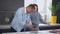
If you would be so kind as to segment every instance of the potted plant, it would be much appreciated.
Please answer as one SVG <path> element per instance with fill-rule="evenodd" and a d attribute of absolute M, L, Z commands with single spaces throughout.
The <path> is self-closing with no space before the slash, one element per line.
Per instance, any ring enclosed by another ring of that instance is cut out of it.
<path fill-rule="evenodd" d="M 56 11 L 60 9 L 60 2 L 58 2 L 57 5 L 52 5 L 51 9 L 50 7 L 49 9 L 50 9 L 52 13 L 51 20 L 51 24 L 56 24 L 57 20 L 57 16 L 55 15 Z"/>
<path fill-rule="evenodd" d="M 57 16 L 55 15 L 56 11 L 56 6 L 52 6 L 51 10 L 52 14 L 51 19 L 51 24 L 56 24 L 57 20 Z"/>

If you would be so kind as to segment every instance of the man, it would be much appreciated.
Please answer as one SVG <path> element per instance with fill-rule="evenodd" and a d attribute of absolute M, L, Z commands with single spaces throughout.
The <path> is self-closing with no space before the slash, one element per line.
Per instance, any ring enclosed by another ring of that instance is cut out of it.
<path fill-rule="evenodd" d="M 30 17 L 34 26 L 35 26 L 35 28 L 39 29 L 39 23 L 41 23 L 46 24 L 46 23 L 42 18 L 38 11 L 38 6 L 35 4 L 31 4 L 35 6 L 35 9 L 33 13 L 32 12 L 30 16 L 32 17 Z"/>
<path fill-rule="evenodd" d="M 37 29 L 33 27 L 35 26 L 33 26 L 30 18 L 30 13 L 32 13 L 35 9 L 36 8 L 32 5 L 28 5 L 30 6 L 26 7 L 26 14 L 24 8 L 19 8 L 16 13 L 14 18 L 13 19 L 11 24 L 11 28 L 12 30 L 10 31 L 14 32 L 13 31 L 17 32 L 21 32 L 26 30 L 26 28 L 31 29 L 29 30 L 33 31 Z"/>

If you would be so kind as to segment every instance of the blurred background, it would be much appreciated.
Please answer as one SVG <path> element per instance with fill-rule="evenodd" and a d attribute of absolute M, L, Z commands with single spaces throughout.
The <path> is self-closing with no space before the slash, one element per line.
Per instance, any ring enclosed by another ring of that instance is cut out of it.
<path fill-rule="evenodd" d="M 21 7 L 24 7 L 25 5 L 25 7 L 29 5 L 30 4 L 34 4 L 34 3 L 38 5 L 38 9 L 40 10 L 38 10 L 40 14 L 41 14 L 43 19 L 47 22 L 50 22 L 51 20 L 50 16 L 51 18 L 51 10 L 49 10 L 49 6 L 50 7 L 53 5 L 57 5 L 58 2 L 60 2 L 60 0 L 0 0 L 0 32 L 9 32 L 10 30 L 10 24 L 14 16 L 17 9 Z M 60 23 L 60 9 L 58 11 L 57 10 L 55 14 L 57 17 L 57 23 Z"/>
<path fill-rule="evenodd" d="M 0 0 L 0 25 L 3 25 L 10 24 L 10 23 L 12 20 L 17 9 L 24 6 L 24 0 Z"/>
<path fill-rule="evenodd" d="M 17 11 L 17 9 L 24 6 L 24 0 L 0 0 L 0 33 L 3 32 L 11 32 L 10 29 L 10 24 L 14 16 L 16 11 Z"/>

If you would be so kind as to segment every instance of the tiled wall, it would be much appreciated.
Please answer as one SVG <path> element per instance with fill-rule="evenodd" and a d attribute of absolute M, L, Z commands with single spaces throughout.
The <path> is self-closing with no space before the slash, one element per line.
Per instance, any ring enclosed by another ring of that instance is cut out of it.
<path fill-rule="evenodd" d="M 0 25 L 4 25 L 2 24 L 6 25 L 4 24 L 10 24 L 10 23 L 12 20 L 17 9 L 24 6 L 24 0 L 0 0 Z"/>

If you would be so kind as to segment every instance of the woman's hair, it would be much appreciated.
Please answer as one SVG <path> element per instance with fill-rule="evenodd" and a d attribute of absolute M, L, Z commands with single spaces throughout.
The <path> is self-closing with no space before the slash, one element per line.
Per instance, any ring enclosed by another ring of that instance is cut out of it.
<path fill-rule="evenodd" d="M 35 9 L 35 5 L 37 8 L 37 12 L 38 10 L 38 5 L 36 4 L 31 4 L 27 6 Z"/>
<path fill-rule="evenodd" d="M 35 9 L 35 6 L 33 4 L 31 4 L 29 5 L 27 6 L 32 8 Z"/>

